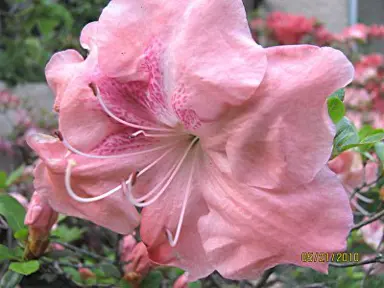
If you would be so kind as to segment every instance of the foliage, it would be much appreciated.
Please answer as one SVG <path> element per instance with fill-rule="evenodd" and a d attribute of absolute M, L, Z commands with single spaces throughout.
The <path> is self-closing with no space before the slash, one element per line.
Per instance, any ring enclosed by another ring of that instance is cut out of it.
<path fill-rule="evenodd" d="M 54 52 L 64 49 L 74 48 L 80 50 L 78 38 L 82 28 L 87 23 L 96 20 L 102 9 L 108 1 L 104 0 L 83 1 L 69 0 L 62 1 L 44 0 L 21 0 L 15 1 L 9 0 L 1 3 L 0 12 L 3 20 L 0 26 L 0 78 L 9 84 L 13 85 L 24 82 L 40 81 L 44 81 L 44 67 L 47 62 Z"/>
<path fill-rule="evenodd" d="M 383 238 L 377 247 L 373 247 L 364 229 L 374 223 L 383 225 L 384 205 L 384 129 L 383 107 L 380 101 L 384 91 L 383 61 L 379 55 L 374 57 L 360 54 L 373 38 L 383 37 L 382 27 L 376 26 L 368 27 L 365 37 L 356 39 L 350 28 L 337 35 L 330 33 L 318 20 L 281 13 L 251 20 L 250 25 L 256 40 L 266 46 L 278 45 L 293 39 L 298 43 L 329 45 L 341 49 L 353 62 L 358 73 L 352 84 L 345 89 L 340 89 L 327 98 L 328 113 L 335 126 L 336 132 L 332 156 L 333 160 L 341 159 L 345 153 L 354 153 L 357 158 L 358 172 L 364 176 L 360 184 L 351 188 L 345 185 L 353 207 L 356 226 L 348 239 L 348 252 L 360 254 L 359 263 L 331 263 L 329 275 L 324 275 L 306 268 L 299 268 L 288 265 L 279 266 L 267 271 L 258 281 L 230 281 L 215 273 L 200 281 L 190 283 L 188 287 L 272 287 L 273 283 L 287 287 L 384 287 L 384 274 L 376 271 L 383 261 Z M 83 220 L 62 215 L 49 233 L 37 241 L 33 240 L 33 229 L 24 225 L 25 209 L 20 197 L 30 198 L 33 191 L 31 172 L 36 163 L 36 156 L 25 144 L 25 135 L 31 131 L 42 130 L 49 132 L 56 126 L 56 120 L 43 110 L 37 117 L 32 114 L 32 105 L 3 90 L 0 94 L 0 113 L 20 115 L 19 120 L 8 119 L 13 128 L 11 133 L 0 139 L 0 153 L 19 155 L 13 159 L 16 164 L 13 172 L 0 171 L 0 230 L 6 237 L 0 237 L 0 288 L 14 287 L 36 281 L 38 286 L 57 287 L 64 281 L 66 287 L 143 287 L 170 287 L 185 272 L 177 268 L 152 266 L 142 275 L 134 271 L 125 272 L 131 262 L 123 260 L 122 237 L 112 232 Z M 19 0 L 0 3 L 0 12 L 2 16 L 0 43 L 0 78 L 12 84 L 28 81 L 43 81 L 43 68 L 53 52 L 67 48 L 80 49 L 78 35 L 85 24 L 96 19 L 108 0 L 79 1 Z M 286 39 L 279 29 L 282 19 L 293 36 Z M 30 250 L 31 244 L 41 246 L 40 255 L 32 255 Z M 336 172 L 341 179 L 348 178 L 350 171 Z M 367 176 L 372 166 L 376 167 L 371 179 Z M 140 236 L 137 232 L 135 240 L 140 241 Z M 304 25 L 290 25 L 298 21 Z M 369 77 L 363 73 L 370 71 Z"/>

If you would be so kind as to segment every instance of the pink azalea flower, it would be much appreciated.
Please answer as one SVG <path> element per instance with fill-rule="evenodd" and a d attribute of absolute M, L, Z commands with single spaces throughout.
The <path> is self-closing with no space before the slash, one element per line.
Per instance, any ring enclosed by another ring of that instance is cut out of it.
<path fill-rule="evenodd" d="M 345 96 L 344 103 L 350 106 L 356 107 L 359 108 L 366 107 L 372 100 L 372 96 L 368 93 L 366 89 L 360 88 L 346 88 L 345 91 Z"/>
<path fill-rule="evenodd" d="M 371 26 L 369 30 L 369 34 L 371 37 L 380 38 L 384 38 L 384 25 L 377 25 L 375 24 Z"/>
<path fill-rule="evenodd" d="M 383 223 L 379 220 L 371 223 L 362 227 L 360 230 L 362 234 L 365 243 L 372 247 L 375 250 L 379 248 L 380 243 L 381 243 L 384 236 L 384 227 Z"/>
<path fill-rule="evenodd" d="M 127 233 L 138 224 L 130 203 L 142 208 L 141 237 L 147 246 L 150 259 L 158 264 L 178 266 L 189 272 L 188 282 L 203 277 L 216 269 L 225 277 L 236 279 L 257 277 L 263 270 L 281 263 L 293 263 L 326 272 L 328 263 L 302 263 L 300 254 L 305 251 L 333 252 L 344 249 L 352 218 L 348 199 L 338 179 L 326 166 L 331 153 L 335 129 L 327 113 L 326 98 L 353 79 L 353 66 L 339 50 L 303 45 L 263 49 L 253 41 L 241 0 L 153 1 L 149 0 L 133 1 L 113 0 L 104 10 L 99 21 L 85 26 L 80 41 L 91 53 L 85 60 L 75 51 L 69 50 L 56 54 L 47 66 L 47 79 L 56 96 L 55 108 L 59 113 L 59 139 L 40 135 L 29 137 L 29 143 L 42 159 L 35 173 L 37 190 L 46 194 L 54 208 L 61 212 L 85 218 L 121 233 Z"/>
<path fill-rule="evenodd" d="M 352 26 L 345 28 L 343 32 L 342 33 L 342 37 L 345 39 L 349 39 L 358 40 L 366 42 L 368 37 L 369 31 L 370 33 L 369 27 L 364 24 L 359 23 Z"/>
<path fill-rule="evenodd" d="M 353 193 L 355 188 L 361 188 L 365 184 L 370 184 L 377 180 L 378 175 L 379 163 L 372 161 L 368 161 L 364 167 L 363 160 L 361 154 L 353 150 L 349 150 L 342 153 L 338 156 L 332 160 L 328 162 L 328 165 L 331 170 L 336 173 L 342 182 L 349 196 Z M 367 203 L 371 203 L 374 201 L 368 198 L 361 194 L 369 189 L 368 187 L 365 188 L 361 189 L 360 193 L 354 193 L 355 197 L 351 200 L 352 206 L 356 208 L 360 212 L 365 215 L 370 214 L 358 203 L 357 199 Z"/>
<path fill-rule="evenodd" d="M 268 15 L 267 22 L 267 26 L 272 32 L 277 41 L 281 44 L 299 44 L 302 38 L 310 33 L 315 29 L 316 19 L 314 18 L 309 19 L 303 16 L 299 15 L 294 15 L 286 13 L 280 12 L 273 12 Z"/>
<path fill-rule="evenodd" d="M 173 288 L 188 288 L 188 273 L 184 273 L 183 275 L 179 276 L 176 280 L 173 285 Z"/>
<path fill-rule="evenodd" d="M 58 218 L 58 213 L 52 209 L 44 195 L 40 195 L 38 192 L 34 192 L 31 199 L 25 219 L 25 224 L 29 226 L 30 230 L 30 233 L 35 234 L 37 238 L 44 237 L 48 234 L 53 226 L 56 222 Z"/>

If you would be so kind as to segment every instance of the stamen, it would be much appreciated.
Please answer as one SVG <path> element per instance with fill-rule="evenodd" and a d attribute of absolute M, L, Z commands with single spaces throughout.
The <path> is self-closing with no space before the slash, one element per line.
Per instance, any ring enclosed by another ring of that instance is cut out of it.
<path fill-rule="evenodd" d="M 175 144 L 181 141 L 181 139 L 176 142 L 169 144 L 156 147 L 151 149 L 138 151 L 139 152 L 134 152 L 130 153 L 113 155 L 98 155 L 86 153 L 79 150 L 75 148 L 70 144 L 68 142 L 65 138 L 62 138 L 62 142 L 65 147 L 72 152 L 81 156 L 97 159 L 109 159 L 125 157 L 132 156 L 136 156 L 142 154 L 154 152 L 159 150 L 173 146 L 177 145 Z"/>
<path fill-rule="evenodd" d="M 195 152 L 193 162 L 190 173 L 186 189 L 186 192 L 183 200 L 180 217 L 177 225 L 175 237 L 172 236 L 172 234 L 169 229 L 166 229 L 166 233 L 168 238 L 169 243 L 171 247 L 175 247 L 177 244 L 180 234 L 183 221 L 185 214 L 187 203 L 191 193 L 191 186 L 193 175 L 194 172 L 197 155 L 196 150 Z"/>
<path fill-rule="evenodd" d="M 138 207 L 144 207 L 148 206 L 152 204 L 164 193 L 175 177 L 177 173 L 180 169 L 183 163 L 189 152 L 193 146 L 199 139 L 198 137 L 195 137 L 185 151 L 179 162 L 177 164 L 175 168 L 175 165 L 174 165 L 161 182 L 160 182 L 149 192 L 145 195 L 140 198 L 137 199 L 133 197 L 132 192 L 132 184 L 128 183 L 128 197 L 132 204 Z M 157 189 L 162 185 L 167 178 L 170 172 L 172 172 L 169 179 L 168 180 L 163 187 L 152 199 L 147 202 L 143 203 L 139 202 L 144 201 L 154 194 Z M 140 177 L 143 171 L 141 171 L 136 177 Z"/>
<path fill-rule="evenodd" d="M 77 164 L 73 159 L 69 159 L 67 165 L 65 176 L 65 186 L 68 193 L 70 197 L 79 202 L 84 203 L 89 203 L 101 200 L 113 194 L 123 188 L 123 193 L 126 194 L 129 189 L 125 185 L 120 185 L 112 189 L 107 192 L 95 197 L 89 198 L 79 197 L 73 190 L 71 186 L 71 176 L 72 168 Z M 164 153 L 157 159 L 142 170 L 141 173 L 142 174 L 147 171 L 155 165 L 173 150 L 173 147 Z M 124 183 L 130 186 L 135 182 L 136 176 L 137 172 L 131 174 L 130 178 L 126 181 Z"/>
<path fill-rule="evenodd" d="M 100 90 L 98 88 L 94 83 L 90 83 L 90 87 L 98 99 L 104 111 L 111 117 L 118 122 L 122 124 L 130 127 L 139 129 L 157 131 L 174 132 L 174 130 L 169 128 L 160 128 L 144 126 L 139 125 L 128 122 L 123 120 L 112 113 L 106 105 L 103 100 L 101 96 Z"/>
<path fill-rule="evenodd" d="M 362 195 L 363 194 L 361 194 L 357 192 L 355 195 L 358 199 L 366 203 L 373 203 L 374 201 L 374 200 Z"/>
<path fill-rule="evenodd" d="M 186 133 L 180 133 L 158 134 L 152 134 L 148 133 L 143 130 L 138 130 L 138 131 L 132 134 L 131 133 L 131 137 L 136 137 L 141 134 L 142 134 L 147 137 L 161 138 L 166 137 L 173 137 L 177 136 L 186 135 Z"/>

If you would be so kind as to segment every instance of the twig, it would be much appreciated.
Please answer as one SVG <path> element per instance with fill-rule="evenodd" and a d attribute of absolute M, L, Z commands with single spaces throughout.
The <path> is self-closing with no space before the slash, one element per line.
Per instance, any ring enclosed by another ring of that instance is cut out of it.
<path fill-rule="evenodd" d="M 256 288 L 260 288 L 264 286 L 267 282 L 269 278 L 273 273 L 275 269 L 276 268 L 273 268 L 266 270 L 262 275 L 258 281 L 255 285 L 254 287 Z"/>
<path fill-rule="evenodd" d="M 338 263 L 332 262 L 328 264 L 331 266 L 337 268 L 344 268 L 349 267 L 360 266 L 368 264 L 377 263 L 384 263 L 384 258 L 380 255 L 379 255 L 374 258 L 368 259 L 364 261 L 353 263 Z"/>
<path fill-rule="evenodd" d="M 71 250 L 76 253 L 85 255 L 89 257 L 93 258 L 97 260 L 104 261 L 113 264 L 113 261 L 110 260 L 96 254 L 81 248 L 79 248 L 70 244 L 58 241 L 54 241 L 52 242 L 58 244 L 70 250 Z"/>
<path fill-rule="evenodd" d="M 369 224 L 381 218 L 382 217 L 384 217 L 384 210 L 382 210 L 382 211 L 376 214 L 370 218 L 355 225 L 351 230 L 352 231 L 357 230 L 364 226 Z"/>

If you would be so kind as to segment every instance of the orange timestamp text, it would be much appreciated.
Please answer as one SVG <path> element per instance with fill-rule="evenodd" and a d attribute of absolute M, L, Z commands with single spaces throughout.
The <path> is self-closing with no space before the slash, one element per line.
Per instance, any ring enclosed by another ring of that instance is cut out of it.
<path fill-rule="evenodd" d="M 319 262 L 317 263 L 338 262 L 359 262 L 361 258 L 359 253 L 355 252 L 340 252 L 336 253 L 320 252 L 304 252 L 301 254 L 301 258 L 302 262 L 312 263 Z"/>

